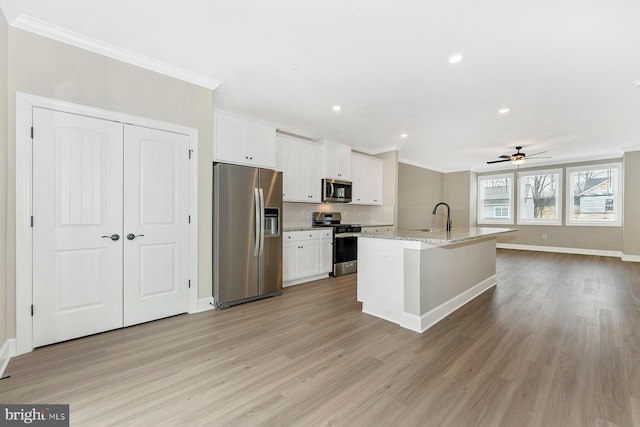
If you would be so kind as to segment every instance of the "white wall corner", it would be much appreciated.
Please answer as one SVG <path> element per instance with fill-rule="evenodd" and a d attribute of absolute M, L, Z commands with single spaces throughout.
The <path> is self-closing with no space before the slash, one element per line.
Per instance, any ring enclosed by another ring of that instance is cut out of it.
<path fill-rule="evenodd" d="M 627 255 L 623 253 L 621 257 L 621 258 L 623 261 L 632 262 L 640 262 L 640 255 Z"/>
<path fill-rule="evenodd" d="M 201 298 L 198 300 L 198 304 L 197 313 L 215 309 L 213 296 L 209 297 Z"/>
<path fill-rule="evenodd" d="M 16 0 L 0 0 L 0 7 L 6 19 L 8 24 L 10 24 L 18 17 L 19 13 Z"/>
<path fill-rule="evenodd" d="M 8 339 L 0 348 L 0 377 L 4 377 L 4 372 L 12 356 L 16 355 L 16 339 Z"/>

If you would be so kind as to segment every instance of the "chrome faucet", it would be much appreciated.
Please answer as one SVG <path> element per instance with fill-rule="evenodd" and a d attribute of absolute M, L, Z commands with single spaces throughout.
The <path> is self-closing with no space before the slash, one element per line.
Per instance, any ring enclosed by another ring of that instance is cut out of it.
<path fill-rule="evenodd" d="M 446 206 L 447 210 L 447 216 L 446 231 L 451 231 L 452 229 L 452 225 L 450 213 L 450 207 L 447 203 L 443 202 L 439 202 L 434 208 L 432 214 L 435 215 L 438 207 L 442 205 Z"/>

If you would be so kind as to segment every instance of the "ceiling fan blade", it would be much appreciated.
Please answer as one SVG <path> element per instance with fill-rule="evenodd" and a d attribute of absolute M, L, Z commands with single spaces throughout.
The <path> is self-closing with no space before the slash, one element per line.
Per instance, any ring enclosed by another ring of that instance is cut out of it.
<path fill-rule="evenodd" d="M 526 159 L 533 159 L 531 160 L 540 159 L 549 159 L 553 157 L 549 156 L 545 156 L 535 157 L 531 157 L 527 156 Z"/>
<path fill-rule="evenodd" d="M 500 158 L 505 159 L 509 159 L 512 157 L 509 155 L 502 155 L 500 156 L 498 157 Z"/>
<path fill-rule="evenodd" d="M 487 164 L 499 163 L 502 162 L 506 162 L 512 160 L 509 158 L 507 159 L 502 160 L 488 161 Z"/>
<path fill-rule="evenodd" d="M 540 152 L 532 154 L 525 156 L 528 158 L 541 154 L 545 153 L 548 151 L 544 151 Z"/>

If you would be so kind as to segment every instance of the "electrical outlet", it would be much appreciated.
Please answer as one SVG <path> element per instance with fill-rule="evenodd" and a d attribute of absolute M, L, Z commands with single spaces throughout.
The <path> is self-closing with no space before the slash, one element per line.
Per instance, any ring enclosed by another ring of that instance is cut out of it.
<path fill-rule="evenodd" d="M 389 261 L 390 261 L 391 257 L 391 253 L 389 252 L 381 252 L 382 260 Z"/>
<path fill-rule="evenodd" d="M 543 240 L 547 240 L 547 236 L 548 238 L 547 234 L 542 234 L 542 238 Z"/>

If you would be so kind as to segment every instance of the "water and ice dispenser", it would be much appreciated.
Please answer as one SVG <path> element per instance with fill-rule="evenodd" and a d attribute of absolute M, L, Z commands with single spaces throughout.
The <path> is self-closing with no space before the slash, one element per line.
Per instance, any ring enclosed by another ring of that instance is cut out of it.
<path fill-rule="evenodd" d="M 265 207 L 264 212 L 264 233 L 265 237 L 276 236 L 280 235 L 280 215 L 279 208 L 275 208 Z"/>

